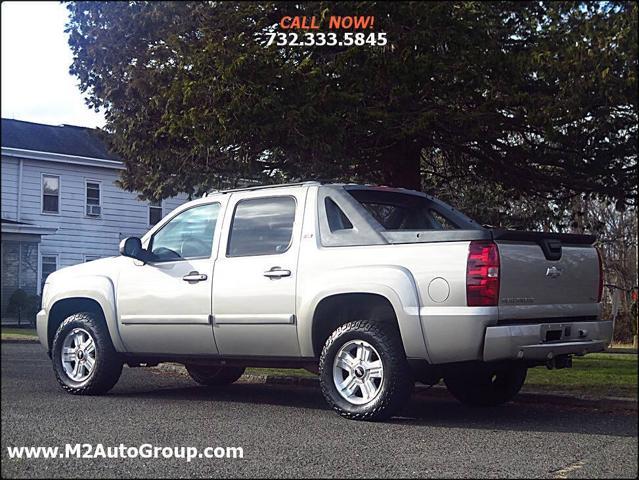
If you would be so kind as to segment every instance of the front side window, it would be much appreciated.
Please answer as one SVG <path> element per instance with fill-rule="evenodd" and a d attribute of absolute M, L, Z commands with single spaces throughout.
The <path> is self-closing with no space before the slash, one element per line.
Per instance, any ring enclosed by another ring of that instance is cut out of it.
<path fill-rule="evenodd" d="M 50 274 L 57 270 L 57 262 L 58 258 L 54 255 L 42 255 L 41 260 L 41 271 L 42 275 L 41 276 L 42 280 L 41 285 L 41 292 L 47 279 Z"/>
<path fill-rule="evenodd" d="M 42 213 L 59 213 L 60 177 L 55 175 L 42 175 Z"/>
<path fill-rule="evenodd" d="M 227 256 L 232 257 L 242 256 L 269 255 L 284 253 L 288 248 L 291 241 L 295 215 L 296 203 L 294 197 L 268 197 L 239 201 L 235 209 L 227 250 Z"/>
<path fill-rule="evenodd" d="M 206 258 L 211 257 L 213 237 L 221 204 L 213 203 L 191 208 L 180 213 L 163 226 L 152 238 L 150 248 L 151 252 L 156 256 L 156 261 L 172 261 L 193 258 Z"/>

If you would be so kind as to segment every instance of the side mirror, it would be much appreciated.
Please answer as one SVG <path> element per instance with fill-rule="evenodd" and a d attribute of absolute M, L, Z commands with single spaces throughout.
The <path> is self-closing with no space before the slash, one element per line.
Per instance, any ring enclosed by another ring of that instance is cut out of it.
<path fill-rule="evenodd" d="M 121 241 L 119 247 L 119 251 L 120 255 L 136 259 L 145 262 L 151 261 L 153 255 L 142 247 L 141 239 L 137 237 L 127 237 Z"/>

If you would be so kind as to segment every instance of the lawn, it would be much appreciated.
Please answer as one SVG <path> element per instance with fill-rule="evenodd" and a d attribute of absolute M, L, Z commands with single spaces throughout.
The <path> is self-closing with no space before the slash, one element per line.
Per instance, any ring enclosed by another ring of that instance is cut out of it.
<path fill-rule="evenodd" d="M 266 368 L 247 368 L 246 374 L 253 375 L 264 375 L 294 377 L 302 377 L 317 378 L 317 375 L 310 372 L 304 369 L 288 369 Z"/>
<path fill-rule="evenodd" d="M 22 339 L 37 338 L 37 334 L 35 329 L 29 328 L 21 328 L 5 327 L 1 327 L 1 340 L 18 340 Z"/>
<path fill-rule="evenodd" d="M 549 370 L 544 367 L 540 367 L 529 369 L 524 391 L 541 391 L 585 395 L 600 397 L 605 396 L 637 398 L 638 376 L 638 354 L 625 354 L 597 353 L 581 357 L 573 357 L 573 367 L 569 369 Z M 314 374 L 302 369 L 282 369 L 248 368 L 247 374 L 261 375 L 316 377 Z M 15 340 L 37 338 L 35 330 L 24 328 L 15 328 L 1 327 L 2 339 Z"/>
<path fill-rule="evenodd" d="M 618 354 L 599 353 L 588 355 L 584 357 L 573 357 L 573 367 L 569 369 L 549 370 L 543 366 L 529 369 L 524 391 L 538 391 L 584 395 L 598 397 L 610 396 L 615 397 L 628 397 L 637 398 L 638 354 Z M 298 369 L 281 369 L 249 368 L 246 373 L 261 375 L 292 376 L 317 377 L 312 373 Z"/>
<path fill-rule="evenodd" d="M 638 358 L 637 354 L 620 354 L 599 353 L 588 355 L 584 357 L 573 357 L 573 367 L 569 369 L 551 370 L 541 367 L 530 369 L 524 389 L 572 393 L 597 396 L 616 396 L 637 398 Z"/>

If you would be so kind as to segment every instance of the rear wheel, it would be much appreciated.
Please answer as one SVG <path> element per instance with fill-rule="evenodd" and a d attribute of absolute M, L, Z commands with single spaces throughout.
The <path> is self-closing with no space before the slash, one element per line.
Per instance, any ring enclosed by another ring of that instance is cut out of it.
<path fill-rule="evenodd" d="M 413 387 L 413 382 L 411 374 L 398 333 L 392 328 L 382 324 L 362 320 L 348 323 L 338 328 L 325 343 L 320 359 L 320 385 L 325 398 L 335 411 L 346 418 L 360 420 L 381 420 L 389 417 L 401 408 L 407 400 Z"/>
<path fill-rule="evenodd" d="M 94 313 L 85 312 L 72 315 L 63 321 L 55 334 L 52 345 L 52 361 L 57 380 L 64 389 L 72 394 L 85 395 L 102 394 L 111 389 L 117 382 L 121 374 L 123 363 L 113 346 L 106 327 L 96 317 Z"/>
<path fill-rule="evenodd" d="M 452 374 L 444 378 L 445 383 L 450 393 L 462 403 L 475 406 L 494 406 L 510 401 L 521 389 L 525 381 L 527 373 L 527 367 L 520 365 L 503 365 L 497 366 L 481 365 L 471 369 L 467 369 L 462 372 Z"/>
<path fill-rule="evenodd" d="M 208 366 L 189 364 L 184 365 L 192 379 L 198 383 L 209 386 L 220 386 L 232 384 L 242 376 L 245 370 L 245 367 L 213 366 Z"/>

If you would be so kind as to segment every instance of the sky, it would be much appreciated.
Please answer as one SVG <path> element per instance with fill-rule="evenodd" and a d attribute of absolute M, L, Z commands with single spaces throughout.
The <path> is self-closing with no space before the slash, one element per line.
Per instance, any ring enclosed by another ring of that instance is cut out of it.
<path fill-rule="evenodd" d="M 58 2 L 1 2 L 1 117 L 55 125 L 65 124 L 89 127 L 100 127 L 104 125 L 103 113 L 96 113 L 87 107 L 78 86 L 78 80 L 67 72 L 72 61 L 72 55 L 64 29 L 68 17 L 66 8 Z"/>

